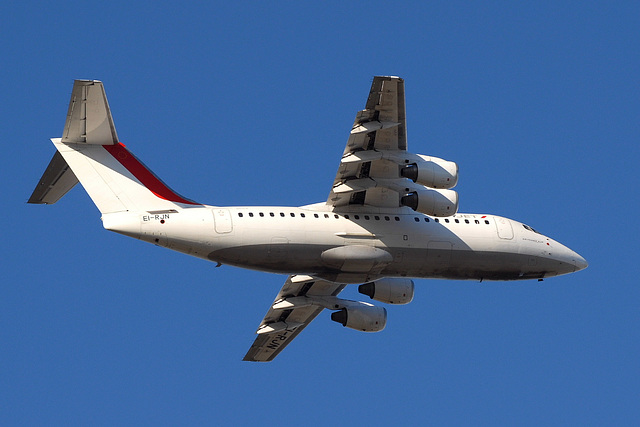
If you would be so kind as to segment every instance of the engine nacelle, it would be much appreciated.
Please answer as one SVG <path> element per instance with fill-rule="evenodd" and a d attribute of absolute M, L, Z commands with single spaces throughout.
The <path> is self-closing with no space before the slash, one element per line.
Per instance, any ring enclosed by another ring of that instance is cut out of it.
<path fill-rule="evenodd" d="M 418 189 L 401 198 L 401 205 L 409 207 L 418 212 L 431 216 L 442 217 L 451 216 L 458 212 L 458 195 L 455 191 L 446 189 L 442 190 L 430 189 Z"/>
<path fill-rule="evenodd" d="M 401 176 L 408 178 L 415 182 L 431 188 L 442 189 L 450 189 L 456 186 L 458 181 L 458 167 L 456 163 L 438 158 L 421 155 L 416 155 L 419 159 L 415 162 L 403 167 L 400 172 Z"/>
<path fill-rule="evenodd" d="M 406 304 L 412 301 L 414 294 L 414 282 L 410 279 L 404 279 L 387 278 L 363 284 L 358 287 L 358 291 L 362 294 L 369 296 L 371 299 L 390 304 Z"/>
<path fill-rule="evenodd" d="M 360 306 L 346 307 L 331 314 L 331 320 L 339 323 L 346 327 L 357 330 L 367 332 L 377 332 L 383 330 L 386 325 L 386 318 L 387 314 L 385 308 L 369 305 L 362 305 Z"/>

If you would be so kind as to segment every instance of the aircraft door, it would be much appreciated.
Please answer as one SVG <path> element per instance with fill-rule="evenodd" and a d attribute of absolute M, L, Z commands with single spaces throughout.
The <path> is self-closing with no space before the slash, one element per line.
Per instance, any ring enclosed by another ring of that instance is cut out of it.
<path fill-rule="evenodd" d="M 227 209 L 213 209 L 214 220 L 214 224 L 215 230 L 218 234 L 230 233 L 232 230 L 232 221 L 230 211 Z"/>
<path fill-rule="evenodd" d="M 508 219 L 500 217 L 494 217 L 495 222 L 498 236 L 502 239 L 508 240 L 513 239 L 514 235 L 513 229 L 511 223 Z"/>

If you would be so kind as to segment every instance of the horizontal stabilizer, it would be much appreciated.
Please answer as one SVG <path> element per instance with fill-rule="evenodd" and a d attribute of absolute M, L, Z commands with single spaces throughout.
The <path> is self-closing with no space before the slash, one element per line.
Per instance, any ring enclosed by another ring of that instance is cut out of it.
<path fill-rule="evenodd" d="M 37 204 L 54 204 L 79 182 L 77 178 L 60 153 L 57 150 L 28 201 L 28 203 Z"/>
<path fill-rule="evenodd" d="M 95 80 L 75 80 L 73 88 L 62 139 L 62 143 L 80 143 L 102 145 L 112 145 L 119 142 L 102 82 Z"/>

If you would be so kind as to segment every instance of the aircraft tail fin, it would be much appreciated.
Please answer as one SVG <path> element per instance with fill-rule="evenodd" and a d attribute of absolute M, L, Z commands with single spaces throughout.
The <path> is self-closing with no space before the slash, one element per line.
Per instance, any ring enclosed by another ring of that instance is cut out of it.
<path fill-rule="evenodd" d="M 79 181 L 102 213 L 174 209 L 198 204 L 175 193 L 129 151 L 123 144 L 119 142 L 102 83 L 101 81 L 75 80 L 62 138 L 51 139 L 57 150 L 30 198 L 29 203 L 54 203 L 62 197 Z"/>

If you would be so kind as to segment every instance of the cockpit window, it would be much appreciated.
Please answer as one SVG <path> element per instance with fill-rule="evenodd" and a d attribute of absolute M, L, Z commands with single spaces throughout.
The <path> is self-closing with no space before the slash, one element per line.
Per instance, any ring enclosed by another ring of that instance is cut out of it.
<path fill-rule="evenodd" d="M 530 231 L 537 233 L 538 234 L 542 234 L 540 233 L 536 230 L 529 226 L 525 224 L 522 224 L 524 228 Z"/>

